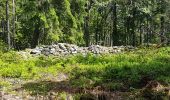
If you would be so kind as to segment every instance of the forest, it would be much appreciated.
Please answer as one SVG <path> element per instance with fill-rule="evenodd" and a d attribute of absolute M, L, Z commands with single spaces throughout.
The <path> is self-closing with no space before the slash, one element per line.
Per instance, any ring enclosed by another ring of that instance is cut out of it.
<path fill-rule="evenodd" d="M 169 100 L 170 96 L 170 28 L 170 0 L 0 0 L 0 100 L 83 100 L 165 100 Z"/>
<path fill-rule="evenodd" d="M 75 43 L 73 44 L 88 46 L 92 44 L 98 44 L 106 46 L 130 45 L 137 46 L 144 44 L 154 43 L 157 44 L 161 42 L 168 42 L 169 35 L 170 31 L 169 27 L 170 23 L 170 0 L 116 0 L 55 0 L 40 0 L 42 1 L 34 0 L 0 0 L 0 7 L 1 11 L 0 16 L 1 25 L 0 29 L 1 35 L 2 40 L 8 44 L 12 48 L 18 49 L 22 49 L 30 47 L 33 48 L 38 45 L 56 43 L 54 42 L 58 42 Z"/>

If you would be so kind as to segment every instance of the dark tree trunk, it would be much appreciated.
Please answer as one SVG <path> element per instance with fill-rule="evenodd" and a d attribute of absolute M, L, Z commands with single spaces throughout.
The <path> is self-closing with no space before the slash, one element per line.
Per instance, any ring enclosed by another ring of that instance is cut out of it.
<path fill-rule="evenodd" d="M 6 0 L 6 19 L 7 23 L 6 27 L 7 31 L 7 37 L 8 45 L 8 49 L 12 48 L 11 47 L 11 44 L 10 31 L 9 18 L 9 2 L 10 1 Z"/>
<path fill-rule="evenodd" d="M 127 27 L 126 25 L 127 35 L 127 45 L 129 45 L 131 40 L 130 39 L 131 35 L 130 30 L 130 17 L 128 15 L 126 23 Z"/>
<path fill-rule="evenodd" d="M 142 37 L 142 29 L 141 20 L 140 23 L 140 27 L 139 31 L 140 33 L 140 37 L 139 41 L 140 43 L 138 44 L 142 45 L 143 42 L 141 41 L 143 40 Z"/>
<path fill-rule="evenodd" d="M 40 31 L 38 26 L 34 31 L 33 38 L 32 39 L 31 48 L 35 48 L 38 44 L 40 35 Z"/>
<path fill-rule="evenodd" d="M 117 46 L 115 45 L 119 45 L 119 38 L 117 30 L 117 6 L 115 5 L 117 5 L 114 1 L 113 5 L 113 9 L 112 7 L 113 13 L 113 31 L 112 33 L 113 45 Z"/>
<path fill-rule="evenodd" d="M 133 15 L 132 13 L 133 16 L 131 22 L 131 27 L 132 41 L 132 45 L 135 46 L 136 46 L 136 40 L 135 27 L 135 22 L 136 12 L 136 8 L 133 8 Z"/>
<path fill-rule="evenodd" d="M 147 34 L 146 38 L 147 46 L 149 46 L 149 18 L 147 16 Z"/>
<path fill-rule="evenodd" d="M 95 38 L 96 46 L 98 44 L 99 40 L 99 22 L 98 17 L 99 17 L 97 13 L 97 20 L 95 32 Z"/>
<path fill-rule="evenodd" d="M 12 35 L 13 39 L 12 44 L 14 48 L 15 46 L 15 0 L 13 0 L 13 12 L 12 10 L 13 14 L 13 37 Z"/>
<path fill-rule="evenodd" d="M 2 34 L 3 35 L 1 35 L 4 41 L 6 40 L 5 28 L 6 24 L 4 23 L 6 23 L 4 19 L 4 17 L 1 22 Z"/>
<path fill-rule="evenodd" d="M 163 43 L 164 42 L 164 38 L 163 38 L 165 34 L 164 33 L 164 24 L 165 20 L 164 17 L 161 17 L 160 21 L 161 19 L 161 27 L 160 31 L 161 39 L 161 43 Z"/>
<path fill-rule="evenodd" d="M 90 40 L 89 27 L 89 16 L 87 16 L 85 17 L 84 30 L 84 38 L 86 46 L 89 46 L 90 44 Z"/>
<path fill-rule="evenodd" d="M 89 26 L 89 17 L 90 19 L 89 14 L 91 12 L 89 12 L 91 8 L 92 4 L 92 0 L 89 2 L 87 2 L 85 12 L 86 10 L 87 16 L 85 16 L 84 21 L 84 35 L 85 45 L 88 46 L 90 45 L 90 39 Z"/>

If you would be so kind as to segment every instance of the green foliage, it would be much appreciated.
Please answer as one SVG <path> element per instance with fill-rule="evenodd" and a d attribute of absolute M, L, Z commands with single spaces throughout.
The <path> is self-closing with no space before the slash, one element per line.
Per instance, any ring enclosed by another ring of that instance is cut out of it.
<path fill-rule="evenodd" d="M 4 86 L 8 87 L 6 86 L 10 86 L 10 83 L 3 81 L 0 82 L 0 87 Z"/>
<path fill-rule="evenodd" d="M 8 50 L 8 48 L 6 44 L 1 40 L 0 41 L 0 52 L 4 52 Z"/>
<path fill-rule="evenodd" d="M 170 78 L 169 74 L 170 68 L 169 69 L 170 63 L 169 64 L 170 55 L 170 47 L 163 47 L 165 48 L 156 49 L 152 48 L 148 49 L 140 49 L 136 51 L 123 53 L 124 54 L 102 55 L 97 55 L 87 54 L 86 56 L 80 55 L 71 56 L 66 58 L 62 58 L 52 57 L 41 56 L 36 58 L 27 59 L 23 60 L 23 58 L 15 52 L 1 53 L 0 62 L 0 76 L 3 77 L 17 78 L 30 79 L 47 79 L 48 75 L 56 75 L 61 72 L 69 74 L 69 80 L 71 85 L 75 87 L 88 88 L 92 88 L 97 86 L 101 86 L 107 89 L 114 90 L 121 90 L 133 88 L 138 88 L 142 87 L 146 80 L 156 80 L 161 82 L 165 84 L 170 84 Z"/>
<path fill-rule="evenodd" d="M 41 77 L 42 74 L 47 73 L 55 74 L 57 73 L 57 69 L 60 69 L 60 65 L 57 65 L 57 60 L 54 61 L 53 58 L 49 59 L 44 57 L 41 57 L 30 60 L 23 60 L 23 57 L 18 54 L 15 52 L 10 52 L 2 54 L 1 53 L 0 66 L 0 76 L 4 77 L 19 78 L 23 78 L 27 79 L 32 78 L 36 78 Z"/>
<path fill-rule="evenodd" d="M 91 87 L 103 84 L 107 84 L 106 87 L 108 84 L 108 88 L 114 90 L 119 88 L 120 89 L 128 88 L 132 87 L 136 88 L 141 86 L 141 84 L 143 84 L 145 80 L 143 79 L 146 77 L 150 80 L 157 80 L 165 83 L 168 84 L 170 83 L 169 78 L 169 68 L 170 64 L 169 61 L 170 55 L 169 57 L 170 49 L 168 48 L 163 48 L 156 50 L 150 49 L 152 50 L 146 51 L 149 49 L 144 49 L 136 51 L 135 52 L 115 55 L 102 55 L 100 56 L 88 55 L 84 57 L 82 56 L 78 56 L 74 59 L 79 64 L 77 68 L 77 65 L 71 65 L 76 67 L 73 68 L 67 67 L 71 69 L 70 72 L 73 78 L 72 80 L 75 84 L 80 84 L 76 86 L 82 86 L 86 87 L 90 86 Z M 92 85 L 84 86 L 83 84 L 87 85 L 86 82 L 87 80 L 91 81 Z M 81 82 L 84 78 L 84 82 L 85 83 Z M 76 82 L 76 80 L 81 80 Z M 116 83 L 120 83 L 119 85 Z"/>
<path fill-rule="evenodd" d="M 169 37 L 169 28 L 168 30 L 170 16 L 169 12 L 170 8 L 169 9 L 170 2 L 166 0 L 155 1 L 153 0 L 142 0 L 134 1 L 130 2 L 125 0 L 74 0 L 33 0 L 29 1 L 25 0 L 15 0 L 14 7 L 12 0 L 9 3 L 9 20 L 10 24 L 11 40 L 16 42 L 13 43 L 15 49 L 22 49 L 30 47 L 34 48 L 35 46 L 45 44 L 50 44 L 56 42 L 63 42 L 72 43 L 80 45 L 84 45 L 85 41 L 90 43 L 85 44 L 99 44 L 108 46 L 117 45 L 132 45 L 136 46 L 141 45 L 144 43 L 158 43 L 162 38 L 159 34 Z M 7 32 L 5 23 L 6 21 L 6 0 L 0 0 L 0 7 L 2 10 L 0 13 L 0 19 L 2 26 L 0 27 L 0 31 L 2 39 L 7 43 Z M 114 42 L 114 44 L 110 43 Z"/>

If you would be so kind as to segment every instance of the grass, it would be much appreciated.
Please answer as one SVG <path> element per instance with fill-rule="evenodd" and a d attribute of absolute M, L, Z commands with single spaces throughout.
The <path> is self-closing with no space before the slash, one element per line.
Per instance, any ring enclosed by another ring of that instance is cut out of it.
<path fill-rule="evenodd" d="M 55 76 L 59 73 L 64 73 L 68 74 L 69 78 L 67 81 L 72 87 L 79 88 L 84 88 L 91 89 L 99 86 L 103 89 L 111 91 L 128 91 L 132 89 L 136 89 L 144 87 L 148 81 L 155 80 L 159 81 L 163 84 L 168 85 L 170 84 L 170 47 L 164 47 L 157 49 L 151 48 L 145 49 L 141 49 L 134 51 L 117 54 L 95 55 L 89 54 L 85 56 L 81 55 L 70 56 L 66 58 L 59 58 L 50 56 L 50 57 L 45 56 L 35 57 L 27 59 L 22 59 L 24 58 L 13 51 L 4 53 L 0 53 L 0 77 L 5 78 L 16 78 L 28 80 L 35 80 L 39 79 L 40 80 L 46 77 L 45 75 L 51 74 Z M 54 87 L 48 88 L 48 85 L 46 90 L 42 88 L 44 87 L 40 87 L 40 90 L 35 91 L 44 91 L 48 90 Z M 28 91 L 32 90 L 29 85 L 25 85 Z M 45 86 L 41 82 L 40 86 Z M 2 82 L 0 85 L 6 84 Z M 40 85 L 35 85 L 36 87 Z M 37 87 L 34 88 L 37 89 Z"/>

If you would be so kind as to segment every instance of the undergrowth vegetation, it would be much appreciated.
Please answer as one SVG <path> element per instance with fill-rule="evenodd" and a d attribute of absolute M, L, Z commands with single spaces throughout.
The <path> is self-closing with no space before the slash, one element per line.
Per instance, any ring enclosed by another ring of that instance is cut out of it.
<path fill-rule="evenodd" d="M 39 79 L 44 78 L 46 74 L 56 75 L 59 73 L 66 73 L 69 77 L 68 81 L 73 87 L 88 88 L 93 88 L 99 86 L 105 89 L 114 91 L 115 90 L 126 90 L 144 87 L 148 81 L 152 80 L 156 80 L 166 85 L 170 84 L 170 47 L 164 47 L 163 48 L 155 49 L 152 48 L 148 49 L 140 49 L 135 51 L 122 53 L 118 54 L 111 54 L 99 55 L 87 54 L 86 56 L 82 55 L 77 55 L 66 57 L 54 57 L 50 56 L 50 57 L 45 56 L 35 57 L 25 59 L 20 55 L 14 51 L 6 52 L 0 52 L 0 76 L 3 78 L 9 78 L 32 79 Z"/>

